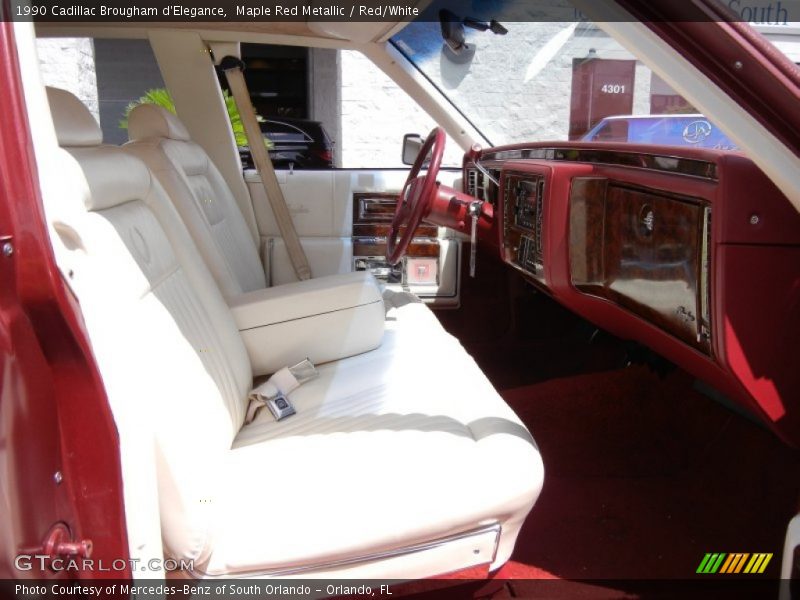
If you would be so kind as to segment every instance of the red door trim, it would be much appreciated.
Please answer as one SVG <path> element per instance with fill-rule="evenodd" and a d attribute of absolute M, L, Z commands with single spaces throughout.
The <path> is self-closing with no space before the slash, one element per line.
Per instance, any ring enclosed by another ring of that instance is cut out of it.
<path fill-rule="evenodd" d="M 118 436 L 102 382 L 91 351 L 78 303 L 61 277 L 49 241 L 20 73 L 12 22 L 0 22 L 0 79 L 3 83 L 3 92 L 0 96 L 0 205 L 9 218 L 7 223 L 0 224 L 3 235 L 12 235 L 14 240 L 17 277 L 15 283 L 21 309 L 26 313 L 36 335 L 29 343 L 40 346 L 55 385 L 55 398 L 33 398 L 29 400 L 56 404 L 63 461 L 62 471 L 72 509 L 64 512 L 76 515 L 76 522 L 68 524 L 75 539 L 92 539 L 95 568 L 78 574 L 85 578 L 130 578 L 130 567 L 114 572 L 96 570 L 99 563 L 111 568 L 113 560 L 127 560 L 129 556 L 124 514 Z M 22 549 L 9 549 L 16 554 Z"/>

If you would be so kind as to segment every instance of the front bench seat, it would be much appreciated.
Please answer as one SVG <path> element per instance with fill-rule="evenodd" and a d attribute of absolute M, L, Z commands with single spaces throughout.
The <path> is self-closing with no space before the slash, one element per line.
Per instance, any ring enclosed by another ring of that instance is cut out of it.
<path fill-rule="evenodd" d="M 542 459 L 531 436 L 454 337 L 425 325 L 387 322 L 386 341 L 376 350 L 320 366 L 320 376 L 291 394 L 299 414 L 277 423 L 263 410 L 253 422 L 243 427 L 247 396 L 253 378 L 248 356 L 224 298 L 163 189 L 140 160 L 116 147 L 101 145 L 101 131 L 88 110 L 68 91 L 47 89 L 59 145 L 78 163 L 78 181 L 73 191 L 83 204 L 52 223 L 68 250 L 59 259 L 69 263 L 72 284 L 83 311 L 92 346 L 116 418 L 133 411 L 153 432 L 162 538 L 166 557 L 195 561 L 194 576 L 288 575 L 393 578 L 434 576 L 485 562 L 494 570 L 508 560 L 521 525 L 539 495 L 543 480 Z"/>
<path fill-rule="evenodd" d="M 265 288 L 267 284 L 258 251 L 244 218 L 226 182 L 202 147 L 192 140 L 187 129 L 177 115 L 158 105 L 141 104 L 132 109 L 128 118 L 129 142 L 123 146 L 125 150 L 142 159 L 164 188 L 190 232 L 204 260 L 229 303 L 234 302 L 241 294 Z M 386 289 L 384 295 L 387 313 L 395 320 L 399 317 L 424 321 L 431 327 L 441 328 L 439 322 L 429 310 L 403 308 L 415 299 L 409 294 Z"/>

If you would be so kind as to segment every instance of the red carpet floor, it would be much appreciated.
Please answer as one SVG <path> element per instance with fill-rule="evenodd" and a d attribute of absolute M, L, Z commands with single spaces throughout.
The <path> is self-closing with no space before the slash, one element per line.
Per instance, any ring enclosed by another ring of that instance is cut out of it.
<path fill-rule="evenodd" d="M 705 552 L 772 552 L 776 555 L 764 576 L 777 577 L 785 527 L 796 511 L 800 479 L 800 460 L 796 451 L 785 446 L 770 433 L 695 391 L 688 376 L 679 372 L 663 379 L 640 366 L 626 369 L 575 376 L 508 390 L 503 395 L 531 430 L 542 452 L 546 471 L 544 489 L 520 535 L 512 562 L 502 569 L 498 577 L 624 580 L 692 578 Z M 510 583 L 512 596 L 524 597 L 525 584 Z M 576 589 L 557 597 L 585 596 Z"/>

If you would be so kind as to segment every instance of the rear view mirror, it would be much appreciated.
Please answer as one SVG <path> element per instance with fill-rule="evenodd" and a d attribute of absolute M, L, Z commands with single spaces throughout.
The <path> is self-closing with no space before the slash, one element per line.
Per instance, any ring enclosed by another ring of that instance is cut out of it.
<path fill-rule="evenodd" d="M 439 13 L 439 17 L 442 37 L 444 41 L 443 48 L 444 55 L 452 62 L 459 64 L 463 64 L 471 61 L 475 53 L 475 47 L 466 43 L 465 36 L 464 23 L 458 15 L 446 9 L 442 9 Z"/>
<path fill-rule="evenodd" d="M 406 165 L 413 165 L 415 162 L 421 150 L 425 140 L 418 134 L 406 134 L 403 139 L 402 154 L 402 162 Z"/>
<path fill-rule="evenodd" d="M 466 45 L 465 40 L 465 33 L 463 21 L 454 13 L 443 8 L 439 13 L 441 32 L 442 37 L 449 48 L 453 51 L 457 53 L 463 49 Z"/>

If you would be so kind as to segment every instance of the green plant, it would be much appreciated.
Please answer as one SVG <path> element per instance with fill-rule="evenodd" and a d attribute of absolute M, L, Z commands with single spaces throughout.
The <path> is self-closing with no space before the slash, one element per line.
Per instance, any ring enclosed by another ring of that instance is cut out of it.
<path fill-rule="evenodd" d="M 129 103 L 125 110 L 124 116 L 119 123 L 119 128 L 127 130 L 128 126 L 128 119 L 131 111 L 137 106 L 143 104 L 152 104 L 160 106 L 176 114 L 175 104 L 168 90 L 164 88 L 153 88 L 145 92 L 145 94 L 135 101 Z M 247 146 L 248 144 L 239 112 L 234 99 L 227 90 L 223 90 L 223 96 L 231 125 L 235 138 L 237 146 Z M 267 148 L 271 148 L 273 144 L 264 136 L 264 143 Z M 257 115 L 257 119 L 261 122 L 265 120 L 261 116 Z"/>

